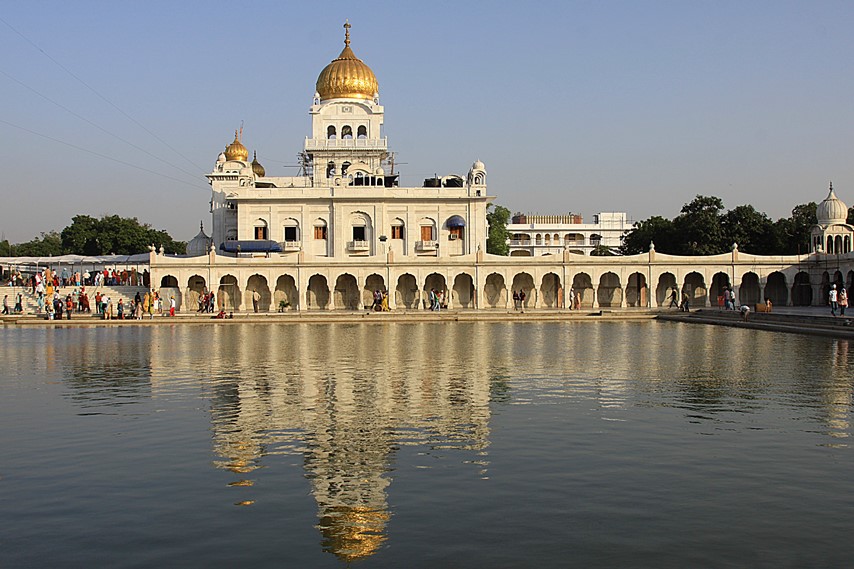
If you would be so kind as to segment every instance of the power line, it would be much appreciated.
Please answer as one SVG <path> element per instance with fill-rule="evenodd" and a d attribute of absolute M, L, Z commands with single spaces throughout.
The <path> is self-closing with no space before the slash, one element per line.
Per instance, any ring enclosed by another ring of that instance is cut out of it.
<path fill-rule="evenodd" d="M 193 184 L 181 179 L 173 177 L 151 169 L 140 166 L 115 158 L 97 152 L 56 138 L 48 135 L 43 134 L 10 122 L 0 119 L 0 123 L 4 124 L 23 131 L 81 151 L 133 168 L 177 182 L 199 189 L 200 185 Z"/>
<path fill-rule="evenodd" d="M 172 163 L 155 155 L 143 148 L 107 130 L 96 123 L 77 113 L 69 108 L 45 95 L 34 88 L 19 80 L 0 69 L 0 73 L 15 82 L 51 103 L 71 114 L 77 118 L 87 123 L 108 135 L 111 136 L 141 152 L 178 170 L 192 178 L 197 176 Z"/>
<path fill-rule="evenodd" d="M 15 28 L 0 16 L 1 21 L 14 32 L 59 67 L 105 102 L 111 106 L 132 122 L 144 130 L 162 144 L 171 150 L 197 169 L 203 174 L 206 173 L 205 169 L 199 166 L 179 151 L 162 139 L 157 135 L 116 105 L 58 61 L 51 56 L 44 50 L 22 33 Z"/>

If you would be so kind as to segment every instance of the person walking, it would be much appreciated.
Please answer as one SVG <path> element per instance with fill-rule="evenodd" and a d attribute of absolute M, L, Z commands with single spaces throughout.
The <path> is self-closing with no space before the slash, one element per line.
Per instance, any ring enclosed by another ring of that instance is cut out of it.
<path fill-rule="evenodd" d="M 678 290 L 675 286 L 671 288 L 670 303 L 668 308 L 672 308 L 675 307 L 679 308 L 679 303 L 677 299 L 678 297 Z"/>
<path fill-rule="evenodd" d="M 830 290 L 828 295 L 831 311 L 832 316 L 836 317 L 836 311 L 838 307 L 838 292 L 836 288 L 836 284 L 833 284 Z"/>
<path fill-rule="evenodd" d="M 23 301 L 22 297 L 22 293 L 18 292 L 16 296 L 16 299 L 14 311 L 19 314 L 23 312 L 23 307 L 22 303 Z"/>
<path fill-rule="evenodd" d="M 175 297 L 171 295 L 170 301 L 169 317 L 173 317 L 175 316 L 176 302 Z"/>
<path fill-rule="evenodd" d="M 8 295 L 4 295 L 3 304 L 2 314 L 4 315 L 8 315 L 10 314 L 9 305 Z"/>

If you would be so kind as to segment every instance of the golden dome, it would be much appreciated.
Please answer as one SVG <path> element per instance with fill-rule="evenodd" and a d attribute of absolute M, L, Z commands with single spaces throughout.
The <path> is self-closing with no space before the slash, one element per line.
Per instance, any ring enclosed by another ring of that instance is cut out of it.
<path fill-rule="evenodd" d="M 350 25 L 347 21 L 344 25 L 345 31 L 345 46 L 340 55 L 322 70 L 317 80 L 316 91 L 320 96 L 321 101 L 338 98 L 373 99 L 378 92 L 378 81 L 372 70 L 356 56 L 351 49 L 349 31 Z"/>
<path fill-rule="evenodd" d="M 238 132 L 236 129 L 234 141 L 225 148 L 225 155 L 227 160 L 235 160 L 248 161 L 248 151 L 244 145 L 240 142 Z"/>
<path fill-rule="evenodd" d="M 257 161 L 257 152 L 253 152 L 253 160 L 251 164 L 254 174 L 258 177 L 265 177 L 265 170 L 263 166 Z"/>

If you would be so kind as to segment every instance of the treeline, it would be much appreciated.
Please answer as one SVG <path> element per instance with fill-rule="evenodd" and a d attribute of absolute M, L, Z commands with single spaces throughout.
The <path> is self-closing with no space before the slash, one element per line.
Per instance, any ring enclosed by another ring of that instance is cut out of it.
<path fill-rule="evenodd" d="M 680 214 L 671 220 L 660 216 L 654 216 L 635 224 L 634 228 L 624 235 L 621 249 L 623 254 L 635 254 L 648 251 L 650 242 L 654 243 L 656 251 L 676 255 L 711 255 L 729 252 L 735 242 L 741 252 L 763 255 L 781 255 L 807 253 L 810 249 L 810 230 L 817 222 L 816 214 L 817 204 L 812 202 L 795 206 L 790 217 L 773 221 L 764 213 L 757 211 L 752 205 L 741 205 L 725 212 L 721 198 L 698 195 L 695 199 L 682 207 Z M 854 221 L 854 208 L 849 208 L 848 223 Z"/>
<path fill-rule="evenodd" d="M 154 229 L 148 224 L 142 224 L 135 218 L 124 218 L 117 215 L 106 215 L 98 219 L 85 215 L 79 215 L 72 218 L 72 223 L 59 232 L 55 231 L 42 232 L 39 237 L 25 243 L 11 244 L 6 240 L 0 241 L 0 256 L 55 256 L 67 254 L 92 255 L 132 255 L 147 252 L 149 245 L 163 246 L 166 253 L 181 254 L 186 252 L 186 242 L 174 240 L 166 231 Z"/>

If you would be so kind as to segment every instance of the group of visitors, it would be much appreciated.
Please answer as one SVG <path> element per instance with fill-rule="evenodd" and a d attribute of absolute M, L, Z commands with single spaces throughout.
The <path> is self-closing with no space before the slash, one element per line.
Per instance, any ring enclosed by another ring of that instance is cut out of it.
<path fill-rule="evenodd" d="M 524 312 L 525 305 L 525 301 L 527 297 L 523 288 L 518 291 L 514 290 L 512 296 L 514 303 L 514 310 Z"/>
<path fill-rule="evenodd" d="M 203 313 L 213 313 L 215 310 L 215 295 L 213 291 L 205 292 L 199 296 L 198 305 L 198 312 Z"/>
<path fill-rule="evenodd" d="M 444 301 L 445 295 L 443 291 L 438 291 L 432 288 L 428 294 L 428 301 L 430 306 L 430 310 L 438 312 L 443 308 L 447 308 L 447 307 Z"/>
<path fill-rule="evenodd" d="M 378 289 L 373 292 L 373 305 L 372 307 L 374 311 L 383 312 L 389 312 L 390 310 L 388 298 L 388 293 L 387 289 L 382 291 Z"/>
<path fill-rule="evenodd" d="M 832 284 L 828 296 L 832 316 L 836 317 L 836 310 L 839 309 L 841 316 L 845 316 L 845 311 L 848 306 L 848 294 L 845 287 L 841 286 L 837 291 L 837 284 Z"/>
<path fill-rule="evenodd" d="M 15 297 L 14 313 L 19 314 L 23 312 L 22 297 L 22 293 L 18 292 Z M 4 295 L 2 313 L 4 315 L 9 315 L 13 313 L 9 306 L 9 295 Z"/>

